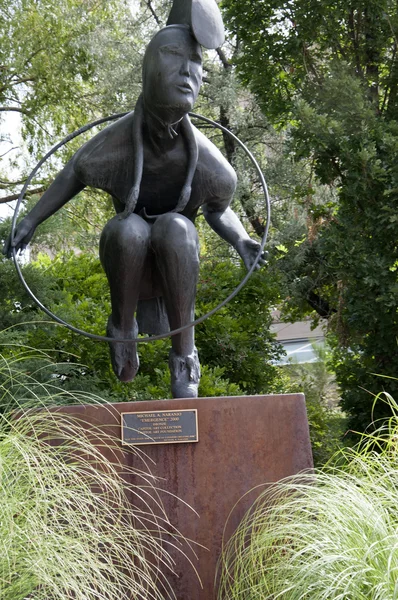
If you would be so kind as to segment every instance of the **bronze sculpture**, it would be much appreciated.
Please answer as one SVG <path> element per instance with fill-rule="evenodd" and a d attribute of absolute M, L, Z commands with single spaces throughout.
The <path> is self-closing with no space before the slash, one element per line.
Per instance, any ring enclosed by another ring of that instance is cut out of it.
<path fill-rule="evenodd" d="M 134 111 L 100 132 L 82 147 L 60 173 L 36 205 L 17 227 L 14 238 L 7 241 L 4 251 L 10 257 L 13 249 L 23 249 L 29 243 L 37 226 L 88 185 L 111 193 L 117 214 L 105 225 L 100 242 L 100 258 L 108 279 L 111 294 L 112 312 L 108 320 L 107 335 L 113 338 L 136 338 L 139 333 L 157 334 L 172 329 L 177 329 L 193 320 L 197 278 L 199 269 L 198 242 L 194 221 L 200 206 L 210 227 L 237 250 L 248 269 L 258 255 L 260 244 L 249 237 L 236 215 L 229 207 L 236 185 L 236 173 L 215 146 L 191 124 L 188 117 L 199 92 L 202 76 L 202 56 L 200 42 L 207 47 L 217 47 L 223 40 L 222 23 L 215 0 L 175 0 L 168 24 L 153 37 L 146 50 L 143 65 L 143 90 Z M 173 336 L 169 360 L 173 397 L 197 397 L 200 373 L 199 362 L 194 342 L 194 331 L 193 327 Z M 121 381 L 131 381 L 139 369 L 136 342 L 111 342 L 110 347 L 113 370 Z"/>

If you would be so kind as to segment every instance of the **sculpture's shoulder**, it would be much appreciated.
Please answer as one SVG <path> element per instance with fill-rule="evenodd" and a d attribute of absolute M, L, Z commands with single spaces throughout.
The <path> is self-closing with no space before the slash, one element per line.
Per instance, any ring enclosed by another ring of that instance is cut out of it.
<path fill-rule="evenodd" d="M 195 136 L 197 141 L 199 153 L 198 159 L 197 172 L 198 177 L 202 180 L 202 185 L 204 184 L 209 196 L 208 200 L 217 198 L 230 200 L 235 191 L 237 182 L 237 175 L 233 168 L 217 147 L 201 132 L 196 128 L 194 128 Z"/>
<path fill-rule="evenodd" d="M 122 179 L 128 186 L 132 177 L 133 138 L 132 134 L 133 120 L 133 112 L 131 112 L 98 133 L 81 147 L 74 156 L 73 161 L 74 170 L 79 180 L 86 185 L 104 190 L 114 194 L 121 184 Z"/>

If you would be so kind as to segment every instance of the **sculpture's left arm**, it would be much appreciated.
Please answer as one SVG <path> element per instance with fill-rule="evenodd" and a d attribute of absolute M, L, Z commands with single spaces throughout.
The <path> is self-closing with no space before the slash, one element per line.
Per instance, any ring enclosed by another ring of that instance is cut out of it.
<path fill-rule="evenodd" d="M 241 257 L 247 269 L 250 269 L 259 253 L 260 247 L 260 243 L 250 238 L 235 212 L 230 208 L 230 204 L 236 185 L 236 176 L 231 167 L 221 180 L 218 178 L 218 194 L 202 206 L 203 213 L 208 223 L 217 234 L 235 248 L 238 253 Z M 266 263 L 264 252 L 258 262 L 256 268 L 259 268 Z"/>

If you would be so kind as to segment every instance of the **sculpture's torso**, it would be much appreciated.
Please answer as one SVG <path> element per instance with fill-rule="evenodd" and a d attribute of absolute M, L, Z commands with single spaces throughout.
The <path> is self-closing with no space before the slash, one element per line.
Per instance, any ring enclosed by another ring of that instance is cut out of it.
<path fill-rule="evenodd" d="M 76 175 L 83 184 L 104 190 L 112 195 L 117 202 L 124 206 L 134 179 L 133 113 L 130 113 L 117 122 L 103 130 L 83 146 L 72 159 Z M 159 149 L 144 129 L 143 141 L 144 149 L 144 162 L 140 193 L 135 212 L 139 213 L 144 207 L 148 215 L 161 214 L 171 211 L 176 207 L 186 176 L 188 158 L 185 139 L 180 135 Z M 194 133 L 197 141 L 199 154 L 197 166 L 192 186 L 191 198 L 183 213 L 193 220 L 199 207 L 205 203 L 221 201 L 229 202 L 235 187 L 236 177 L 232 168 L 216 147 L 200 132 L 194 127 Z"/>

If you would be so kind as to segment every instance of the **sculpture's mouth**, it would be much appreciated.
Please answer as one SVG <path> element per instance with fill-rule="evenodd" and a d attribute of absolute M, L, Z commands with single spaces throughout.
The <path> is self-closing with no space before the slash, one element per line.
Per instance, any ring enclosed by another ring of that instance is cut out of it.
<path fill-rule="evenodd" d="M 187 82 L 182 82 L 184 83 L 177 84 L 176 87 L 181 91 L 185 93 L 192 93 L 193 91 L 191 85 Z"/>

